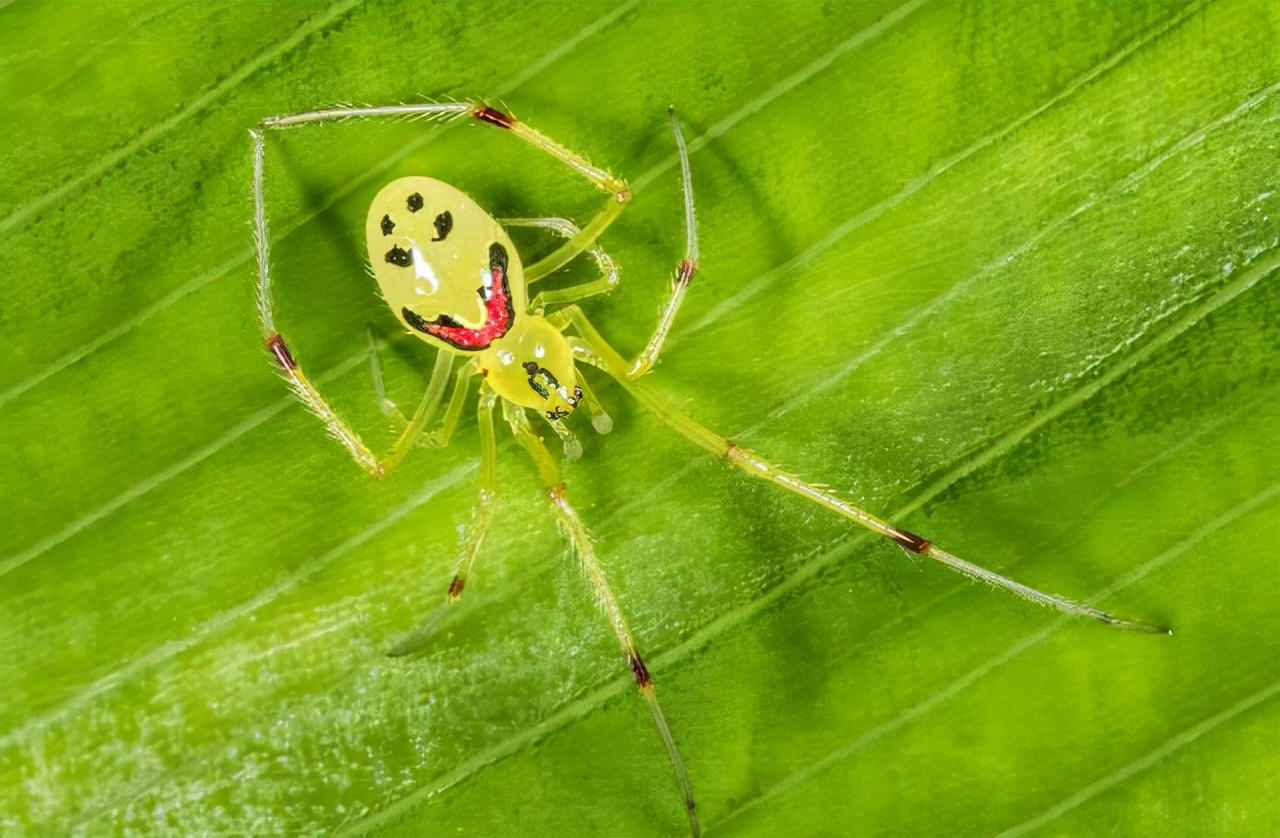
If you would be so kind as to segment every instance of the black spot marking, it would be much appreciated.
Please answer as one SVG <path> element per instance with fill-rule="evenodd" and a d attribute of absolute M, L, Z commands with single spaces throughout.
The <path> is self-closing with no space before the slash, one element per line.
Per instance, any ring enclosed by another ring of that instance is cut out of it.
<path fill-rule="evenodd" d="M 424 205 L 424 201 L 422 197 L 419 193 L 414 193 L 407 197 L 407 206 L 410 211 L 415 213 L 422 209 Z"/>
<path fill-rule="evenodd" d="M 544 412 L 547 418 L 554 421 L 568 416 L 569 412 L 562 407 L 557 407 L 552 411 Z"/>
<path fill-rule="evenodd" d="M 452 214 L 448 211 L 445 211 L 436 216 L 433 223 L 436 231 L 436 237 L 430 240 L 434 242 L 445 240 L 451 231 L 453 224 Z"/>
<path fill-rule="evenodd" d="M 385 215 L 381 221 L 381 230 L 383 235 L 386 236 L 391 235 L 396 225 L 390 218 L 389 215 Z"/>
<path fill-rule="evenodd" d="M 402 308 L 402 315 L 408 325 L 413 328 L 426 334 L 428 322 L 419 315 L 406 307 Z"/>
<path fill-rule="evenodd" d="M 410 253 L 397 245 L 392 247 L 385 255 L 386 262 L 402 267 L 409 267 L 412 263 L 412 258 Z"/>

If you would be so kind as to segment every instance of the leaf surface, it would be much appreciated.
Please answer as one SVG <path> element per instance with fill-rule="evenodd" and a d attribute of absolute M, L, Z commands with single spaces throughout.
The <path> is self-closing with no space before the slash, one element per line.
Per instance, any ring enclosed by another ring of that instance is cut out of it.
<path fill-rule="evenodd" d="M 58 4 L 19 1 L 0 9 L 0 320 L 5 336 L 0 374 L 0 823 L 15 834 L 681 834 L 685 823 L 661 746 L 520 449 L 501 434 L 501 508 L 466 595 L 419 654 L 390 660 L 384 653 L 442 602 L 478 467 L 472 403 L 450 448 L 418 452 L 381 483 L 367 480 L 273 376 L 253 317 L 249 130 L 261 117 L 332 104 L 485 97 L 633 183 L 634 203 L 601 242 L 622 267 L 623 286 L 587 309 L 624 353 L 643 347 L 682 251 L 678 170 L 664 112 L 675 102 L 691 139 L 702 265 L 652 383 L 707 426 L 982 565 L 1034 586 L 1174 626 L 1173 637 L 1137 636 L 1071 621 L 969 583 L 698 453 L 601 377 L 590 379 L 616 419 L 606 438 L 579 424 L 588 452 L 565 475 L 649 664 L 696 788 L 706 832 L 726 835 L 1271 835 L 1280 830 L 1279 438 L 1274 431 L 1280 388 L 1280 6 L 1260 0 L 1124 3 L 414 3 Z M 379 451 L 391 437 L 373 401 L 364 355 L 366 327 L 381 340 L 392 399 L 411 406 L 431 369 L 430 351 L 395 327 L 367 277 L 360 231 L 369 199 L 393 176 L 424 173 L 453 182 L 498 216 L 590 216 L 600 198 L 559 165 L 482 125 L 352 122 L 271 136 L 267 183 L 279 323 L 300 361 Z M 526 263 L 552 243 L 519 236 Z"/>

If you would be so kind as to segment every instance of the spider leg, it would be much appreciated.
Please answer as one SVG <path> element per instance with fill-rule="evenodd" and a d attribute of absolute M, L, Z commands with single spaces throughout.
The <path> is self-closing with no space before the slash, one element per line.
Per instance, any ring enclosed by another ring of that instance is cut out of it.
<path fill-rule="evenodd" d="M 654 366 L 697 268 L 698 254 L 698 242 L 691 176 L 688 154 L 680 124 L 671 108 L 669 112 L 681 167 L 683 208 L 686 237 L 685 255 L 679 265 L 673 282 L 671 294 L 646 347 L 630 366 L 627 372 L 628 379 L 637 379 L 648 373 Z"/>
<path fill-rule="evenodd" d="M 447 352 L 438 352 L 431 378 L 412 419 L 406 419 L 396 404 L 387 397 L 378 354 L 377 340 L 370 329 L 367 329 L 370 372 L 380 409 L 391 421 L 399 433 L 404 433 L 411 427 L 417 428 L 413 441 L 420 445 L 429 445 L 428 437 L 423 431 L 437 410 L 452 369 L 453 355 Z M 412 442 L 406 441 L 406 446 L 412 446 Z M 466 381 L 465 375 L 461 380 Z"/>
<path fill-rule="evenodd" d="M 593 243 L 586 251 L 595 262 L 602 275 L 597 279 L 565 288 L 540 293 L 530 302 L 529 311 L 539 313 L 550 305 L 558 305 L 576 301 L 607 292 L 613 289 L 619 283 L 619 271 L 615 262 L 599 245 Z M 505 227 L 536 227 L 550 230 L 565 238 L 570 238 L 580 232 L 579 226 L 567 218 L 532 218 L 498 219 Z"/>
<path fill-rule="evenodd" d="M 483 122 L 509 130 L 522 140 L 556 158 L 591 181 L 596 187 L 610 196 L 606 203 L 586 225 L 571 235 L 563 245 L 541 260 L 524 267 L 525 282 L 533 282 L 559 269 L 588 248 L 623 211 L 633 195 L 625 181 L 592 164 L 585 158 L 509 115 L 493 108 L 480 107 L 470 112 L 473 117 Z"/>
<path fill-rule="evenodd" d="M 401 430 L 409 423 L 396 404 L 387 397 L 379 358 L 378 343 L 371 326 L 366 328 L 368 354 L 370 365 L 370 374 L 379 408 L 384 415 L 393 422 L 397 431 Z"/>
<path fill-rule="evenodd" d="M 451 580 L 446 593 L 446 607 L 459 601 L 492 521 L 497 487 L 497 460 L 493 418 L 493 410 L 497 395 L 486 385 L 482 384 L 477 409 L 477 425 L 479 432 L 481 461 L 477 498 L 472 508 L 469 525 L 465 529 Z M 420 648 L 434 636 L 449 609 L 436 608 L 386 654 L 393 657 L 408 655 Z"/>
<path fill-rule="evenodd" d="M 621 213 L 631 198 L 631 192 L 625 181 L 594 165 L 581 155 L 569 149 L 506 113 L 490 107 L 468 102 L 457 102 L 371 107 L 342 106 L 294 114 L 265 118 L 251 134 L 259 143 L 263 129 L 280 129 L 304 124 L 362 118 L 416 118 L 448 120 L 464 116 L 507 130 L 525 142 L 557 159 L 592 182 L 596 187 L 610 196 L 606 204 L 588 224 L 570 237 L 561 247 L 540 261 L 525 267 L 525 280 L 532 282 L 560 268 L 588 248 Z"/>
<path fill-rule="evenodd" d="M 420 435 L 418 445 L 429 448 L 443 448 L 447 446 L 458 423 L 468 395 L 471 377 L 478 373 L 478 368 L 473 364 L 468 364 L 456 377 L 453 391 L 439 425 L 434 430 Z"/>
<path fill-rule="evenodd" d="M 646 347 L 628 367 L 627 378 L 637 379 L 652 371 L 697 269 L 699 250 L 690 166 L 687 149 L 680 123 L 671 108 L 669 113 L 681 168 L 683 209 L 686 238 L 685 254 L 676 271 L 670 295 Z M 542 311 L 546 306 L 573 303 L 590 296 L 611 290 L 619 280 L 611 259 L 606 267 L 597 255 L 598 245 L 589 249 L 602 271 L 602 278 L 576 286 L 538 294 L 531 303 L 531 311 Z M 538 226 L 553 230 L 571 239 L 581 231 L 567 219 L 514 219 L 506 222 L 509 226 Z M 526 280 L 531 281 L 546 274 L 526 268 Z M 547 260 L 533 264 L 538 268 Z"/>
<path fill-rule="evenodd" d="M 582 338 L 571 342 L 576 358 L 605 370 L 628 390 L 632 396 L 668 426 L 699 447 L 724 458 L 732 465 L 750 476 L 773 483 L 852 521 L 876 534 L 891 540 L 909 552 L 928 557 L 973 580 L 1003 589 L 1031 602 L 1071 615 L 1089 618 L 1111 626 L 1145 633 L 1170 634 L 1170 629 L 1144 620 L 1120 618 L 1088 604 L 1038 590 L 964 560 L 940 548 L 924 537 L 893 525 L 852 504 L 829 491 L 811 484 L 780 469 L 754 452 L 707 429 L 679 411 L 662 394 L 630 379 L 628 364 L 603 338 L 577 306 L 569 306 L 556 314 L 563 314 Z"/>
<path fill-rule="evenodd" d="M 372 475 L 380 477 L 400 463 L 407 454 L 422 438 L 438 406 L 443 389 L 448 380 L 452 359 L 450 353 L 441 353 L 428 386 L 413 415 L 384 458 L 377 457 L 364 441 L 336 412 L 302 370 L 282 335 L 276 330 L 271 289 L 269 241 L 263 186 L 265 144 L 260 131 L 254 131 L 254 161 L 253 184 L 255 205 L 254 230 L 258 265 L 257 310 L 266 347 L 277 363 L 284 377 L 300 400 L 324 422 L 330 434 L 346 448 L 356 462 Z M 475 371 L 469 364 L 459 376 L 467 380 Z M 382 378 L 375 359 L 375 389 Z M 385 392 L 379 397 L 386 404 Z"/>
<path fill-rule="evenodd" d="M 504 401 L 503 406 L 504 415 L 517 441 L 534 460 L 554 508 L 577 556 L 584 577 L 591 588 L 596 605 L 609 619 L 639 691 L 646 702 L 665 748 L 683 797 L 691 832 L 695 837 L 700 834 L 692 785 L 657 698 L 653 680 L 639 652 L 602 568 L 595 554 L 593 542 L 583 523 L 567 500 L 567 489 L 558 466 L 548 450 L 531 426 L 523 409 Z"/>
<path fill-rule="evenodd" d="M 626 362 L 610 350 L 622 366 L 615 368 L 606 365 L 602 367 L 626 381 L 633 381 L 649 373 L 655 364 L 697 268 L 698 242 L 689 164 L 686 147 L 680 125 L 672 113 L 671 118 L 681 163 L 683 200 L 686 237 L 686 250 L 676 272 L 670 297 L 644 350 L 631 362 Z M 536 301 L 544 304 L 559 303 L 570 303 L 566 308 L 548 315 L 547 319 L 559 328 L 565 328 L 581 319 L 585 323 L 585 316 L 573 302 L 581 297 L 566 296 L 553 298 L 555 292 L 539 295 Z M 570 287 L 565 292 L 578 290 Z"/>
<path fill-rule="evenodd" d="M 339 121 L 352 119 L 389 117 L 449 120 L 476 111 L 479 106 L 466 102 L 450 102 L 384 106 L 340 106 L 295 114 L 269 117 L 261 121 L 262 128 L 284 128 L 309 123 L 327 121 Z"/>

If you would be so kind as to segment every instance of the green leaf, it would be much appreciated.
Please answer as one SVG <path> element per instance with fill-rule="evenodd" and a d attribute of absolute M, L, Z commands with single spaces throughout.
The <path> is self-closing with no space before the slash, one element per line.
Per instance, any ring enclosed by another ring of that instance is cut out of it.
<path fill-rule="evenodd" d="M 636 200 L 601 242 L 622 266 L 623 286 L 587 308 L 624 353 L 643 347 L 682 251 L 678 170 L 664 112 L 674 102 L 691 137 L 702 265 L 652 383 L 702 423 L 973 561 L 1037 587 L 1173 626 L 1173 637 L 1140 636 L 1067 619 L 966 581 L 696 451 L 601 377 L 590 378 L 616 419 L 607 438 L 578 421 L 588 451 L 566 478 L 652 671 L 711 835 L 1275 835 L 1280 829 L 1279 443 L 1275 423 L 1280 382 L 1280 6 L 1264 0 L 1100 3 L 459 3 L 61 4 L 20 1 L 0 7 L 0 325 L 5 336 L 0 374 L 0 822 L 10 834 L 681 834 L 686 827 L 665 754 L 521 450 L 501 435 L 501 508 L 466 595 L 419 654 L 390 660 L 384 653 L 442 604 L 477 468 L 472 409 L 448 450 L 418 452 L 382 482 L 366 479 L 272 374 L 253 315 L 249 129 L 262 117 L 332 104 L 484 97 L 633 182 Z M 267 184 L 279 322 L 302 364 L 379 451 L 389 441 L 363 362 L 366 323 L 384 343 L 391 398 L 412 405 L 432 366 L 429 350 L 398 330 L 367 279 L 361 230 L 368 199 L 391 177 L 415 172 L 449 180 L 500 216 L 589 216 L 600 197 L 565 169 L 486 125 L 349 122 L 270 136 Z M 526 263 L 551 243 L 522 236 Z"/>

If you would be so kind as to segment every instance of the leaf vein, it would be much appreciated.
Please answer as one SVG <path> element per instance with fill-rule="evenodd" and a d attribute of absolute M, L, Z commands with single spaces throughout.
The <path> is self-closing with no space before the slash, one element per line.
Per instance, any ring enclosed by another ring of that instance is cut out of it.
<path fill-rule="evenodd" d="M 88 182 L 99 177 L 222 97 L 259 70 L 286 54 L 312 35 L 323 30 L 360 4 L 363 0 L 343 0 L 329 8 L 321 17 L 307 21 L 284 41 L 260 53 L 221 81 L 201 94 L 183 110 L 171 117 L 153 125 L 122 146 L 100 158 L 80 174 L 14 210 L 0 222 L 0 235 L 5 234 L 51 204 L 59 201 Z"/>
<path fill-rule="evenodd" d="M 1280 694 L 1280 681 L 1258 691 L 1229 707 L 1174 736 L 1157 748 L 1110 774 L 1085 787 L 1037 816 L 1000 833 L 996 838 L 1015 838 L 1046 824 L 1151 767 L 1224 724 Z"/>
<path fill-rule="evenodd" d="M 900 730 L 909 723 L 963 692 L 989 674 L 1050 637 L 1074 621 L 1068 616 L 1057 616 L 1045 627 L 1028 635 L 888 721 L 876 726 L 847 745 L 832 752 L 825 757 L 793 773 L 707 827 L 707 832 L 798 788 L 864 748 Z M 1223 514 L 1201 526 L 1173 546 L 1119 577 L 1111 584 L 1086 599 L 1088 603 L 1100 602 L 1168 565 L 1210 537 L 1271 501 L 1280 498 L 1280 482 L 1265 489 Z"/>

